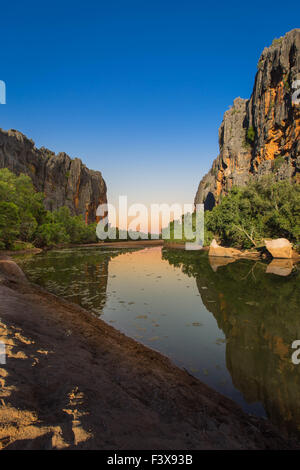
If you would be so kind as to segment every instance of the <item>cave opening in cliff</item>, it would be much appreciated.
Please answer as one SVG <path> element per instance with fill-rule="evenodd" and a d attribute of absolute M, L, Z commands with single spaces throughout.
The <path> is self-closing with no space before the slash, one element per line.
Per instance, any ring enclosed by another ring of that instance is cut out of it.
<path fill-rule="evenodd" d="M 212 210 L 215 206 L 216 203 L 215 198 L 212 192 L 209 192 L 207 195 L 207 196 L 204 203 L 204 210 Z"/>

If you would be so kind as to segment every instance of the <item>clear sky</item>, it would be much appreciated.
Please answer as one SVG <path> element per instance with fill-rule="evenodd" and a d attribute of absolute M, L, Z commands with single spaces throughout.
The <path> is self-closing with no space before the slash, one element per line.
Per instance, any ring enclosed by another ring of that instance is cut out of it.
<path fill-rule="evenodd" d="M 299 26 L 300 8 L 297 2 L 285 4 L 281 1 L 217 2 L 153 0 L 59 1 L 16 1 L 1 3 L 1 56 L 0 79 L 5 81 L 7 86 L 7 104 L 0 106 L 0 127 L 18 129 L 36 142 L 37 147 L 44 146 L 57 152 L 64 151 L 72 157 L 80 157 L 88 167 L 102 171 L 107 184 L 109 201 L 115 203 L 119 194 L 127 194 L 130 202 L 152 203 L 163 202 L 192 203 L 200 178 L 207 172 L 218 152 L 218 129 L 224 112 L 238 95 L 247 99 L 252 91 L 258 58 L 264 47 L 270 45 L 272 40 Z"/>

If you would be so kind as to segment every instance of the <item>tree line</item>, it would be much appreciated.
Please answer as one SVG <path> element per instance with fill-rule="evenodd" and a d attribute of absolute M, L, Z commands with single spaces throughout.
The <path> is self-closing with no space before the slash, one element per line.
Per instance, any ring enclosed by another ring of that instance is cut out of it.
<path fill-rule="evenodd" d="M 32 247 L 49 247 L 71 243 L 89 243 L 98 241 L 96 235 L 96 222 L 88 225 L 87 226 L 81 216 L 72 216 L 68 207 L 62 207 L 52 212 L 46 210 L 43 203 L 45 197 L 43 193 L 36 192 L 29 176 L 22 174 L 17 176 L 9 170 L 5 168 L 0 170 L 0 249 L 10 249 L 14 250 Z"/>
<path fill-rule="evenodd" d="M 222 197 L 220 203 L 211 210 L 205 212 L 205 245 L 209 245 L 213 237 L 226 246 L 233 246 L 247 249 L 263 245 L 264 238 L 286 238 L 294 244 L 295 248 L 299 248 L 300 238 L 300 185 L 287 181 L 276 181 L 270 175 L 251 182 L 245 187 L 234 187 L 227 195 Z M 172 222 L 170 241 L 180 242 L 188 240 L 174 240 L 174 222 Z"/>

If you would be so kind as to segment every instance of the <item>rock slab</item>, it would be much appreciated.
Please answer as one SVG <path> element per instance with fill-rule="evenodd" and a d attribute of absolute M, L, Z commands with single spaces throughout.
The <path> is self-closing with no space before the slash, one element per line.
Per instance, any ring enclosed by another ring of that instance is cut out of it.
<path fill-rule="evenodd" d="M 242 253 L 241 251 L 236 249 L 232 248 L 223 247 L 218 244 L 214 238 L 209 248 L 209 256 L 215 257 L 232 258 L 241 257 Z"/>

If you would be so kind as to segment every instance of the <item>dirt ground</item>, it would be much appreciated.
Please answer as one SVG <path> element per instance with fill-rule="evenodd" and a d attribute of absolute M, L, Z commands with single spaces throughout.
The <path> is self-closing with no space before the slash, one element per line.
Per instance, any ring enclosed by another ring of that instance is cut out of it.
<path fill-rule="evenodd" d="M 111 449 L 118 450 L 165 449 L 284 449 L 299 448 L 299 444 L 283 437 L 268 421 L 248 416 L 235 404 L 174 365 L 165 357 L 127 337 L 81 308 L 65 301 L 28 282 L 17 266 L 6 258 L 0 261 L 0 341 L 6 345 L 6 364 L 0 364 L 0 449 Z"/>

